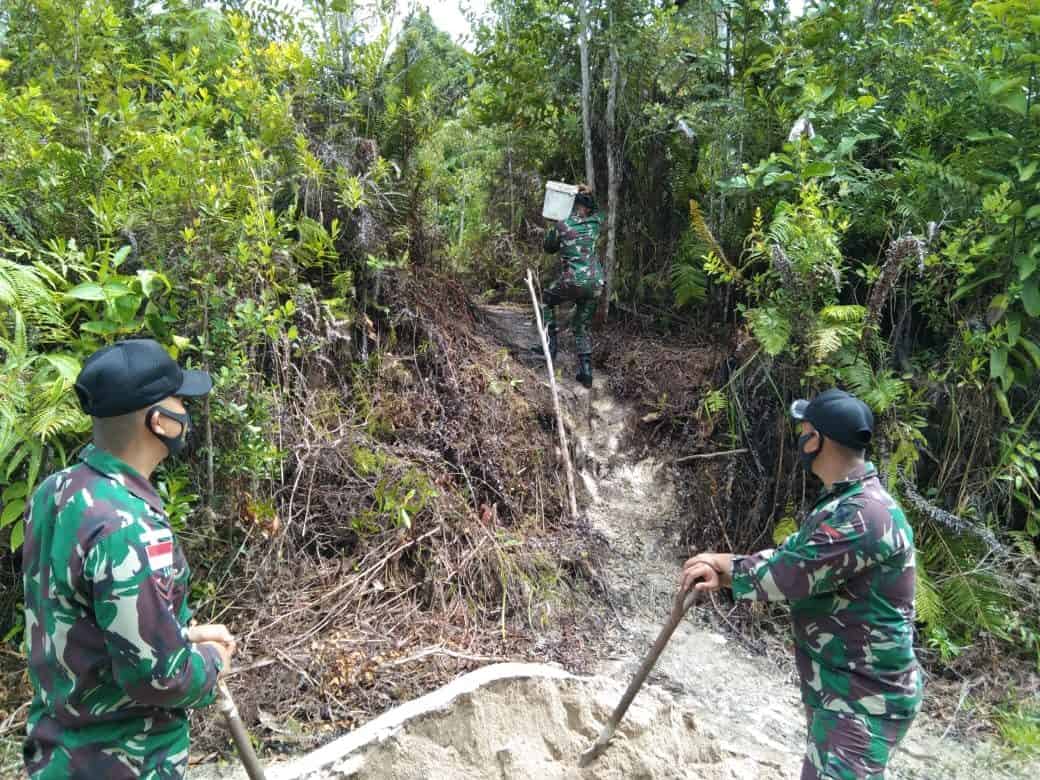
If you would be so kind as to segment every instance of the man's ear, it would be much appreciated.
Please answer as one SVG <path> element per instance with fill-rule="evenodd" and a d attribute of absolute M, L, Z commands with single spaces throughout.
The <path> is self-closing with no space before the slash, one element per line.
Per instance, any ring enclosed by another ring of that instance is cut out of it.
<path fill-rule="evenodd" d="M 157 409 L 152 408 L 146 414 L 145 421 L 147 429 L 154 434 L 164 435 L 166 433 L 161 424 L 162 416 Z"/>

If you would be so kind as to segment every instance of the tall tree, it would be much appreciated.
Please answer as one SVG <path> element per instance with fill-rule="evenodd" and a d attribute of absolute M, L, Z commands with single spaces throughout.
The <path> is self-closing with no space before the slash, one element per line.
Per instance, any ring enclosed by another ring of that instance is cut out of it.
<path fill-rule="evenodd" d="M 578 0 L 579 19 L 580 23 L 578 38 L 580 55 L 582 86 L 581 93 L 586 180 L 588 186 L 595 192 L 595 165 L 593 151 L 591 108 L 591 81 L 589 47 L 591 31 L 589 22 L 588 5 L 588 0 Z"/>
<path fill-rule="evenodd" d="M 608 7 L 609 15 L 609 78 L 605 122 L 607 134 L 607 165 L 608 171 L 607 212 L 607 241 L 605 255 L 605 262 L 607 278 L 607 301 L 616 288 L 618 265 L 617 258 L 618 228 L 623 167 L 624 137 L 619 120 L 619 96 L 625 89 L 626 74 L 623 70 L 619 45 L 623 24 L 615 6 L 613 2 Z"/>

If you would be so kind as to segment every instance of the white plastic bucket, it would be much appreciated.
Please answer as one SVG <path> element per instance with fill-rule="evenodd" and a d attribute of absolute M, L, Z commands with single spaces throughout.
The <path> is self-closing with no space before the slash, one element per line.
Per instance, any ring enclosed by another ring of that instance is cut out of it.
<path fill-rule="evenodd" d="M 542 213 L 543 217 L 552 220 L 562 220 L 568 218 L 572 213 L 575 197 L 578 191 L 578 186 L 554 181 L 547 181 Z"/>

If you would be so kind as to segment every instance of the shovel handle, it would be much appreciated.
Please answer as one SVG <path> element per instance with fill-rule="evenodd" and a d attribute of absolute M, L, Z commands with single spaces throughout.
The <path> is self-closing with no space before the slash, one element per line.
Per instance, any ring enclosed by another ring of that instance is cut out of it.
<path fill-rule="evenodd" d="M 253 748 L 250 738 L 240 717 L 237 708 L 224 680 L 219 680 L 218 685 L 218 707 L 224 716 L 226 723 L 234 741 L 242 763 L 250 780 L 266 780 L 265 774 Z"/>
<path fill-rule="evenodd" d="M 694 590 L 684 591 L 680 589 L 676 594 L 668 620 L 662 628 L 653 646 L 643 661 L 605 727 L 599 741 L 606 741 L 618 725 L 673 634 L 685 614 L 699 598 L 700 593 Z"/>

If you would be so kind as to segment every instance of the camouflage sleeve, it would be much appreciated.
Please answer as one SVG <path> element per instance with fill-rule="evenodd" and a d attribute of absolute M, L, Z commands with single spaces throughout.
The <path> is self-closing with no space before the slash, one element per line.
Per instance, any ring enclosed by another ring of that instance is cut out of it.
<path fill-rule="evenodd" d="M 765 550 L 753 555 L 734 558 L 732 587 L 735 598 L 775 601 L 783 600 L 794 601 L 834 591 L 846 580 L 871 565 L 874 561 L 875 541 L 867 531 L 862 514 L 856 505 L 841 508 L 818 523 L 812 533 L 793 533 L 776 549 Z"/>
<path fill-rule="evenodd" d="M 220 656 L 213 647 L 188 642 L 186 625 L 178 619 L 170 599 L 170 579 L 151 569 L 146 544 L 149 528 L 132 522 L 96 542 L 87 553 L 83 574 L 91 589 L 96 622 L 104 633 L 106 645 L 112 660 L 115 680 L 131 699 L 143 704 L 167 708 L 189 708 L 206 706 L 215 699 L 217 678 L 221 668 Z"/>
<path fill-rule="evenodd" d="M 556 253 L 560 248 L 559 223 L 556 223 L 546 231 L 543 243 L 543 248 L 546 253 Z"/>

